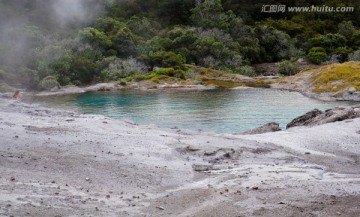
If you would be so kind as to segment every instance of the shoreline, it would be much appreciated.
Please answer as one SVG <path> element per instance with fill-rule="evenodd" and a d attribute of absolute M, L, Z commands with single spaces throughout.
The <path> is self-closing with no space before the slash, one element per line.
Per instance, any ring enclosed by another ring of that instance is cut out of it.
<path fill-rule="evenodd" d="M 59 96 L 76 94 L 80 94 L 90 92 L 97 92 L 101 91 L 106 92 L 127 91 L 129 90 L 152 91 L 161 90 L 165 89 L 170 90 L 170 89 L 183 90 L 206 90 L 223 88 L 215 85 L 195 84 L 191 85 L 187 85 L 179 83 L 167 84 L 160 84 L 155 88 L 150 87 L 148 84 L 144 85 L 138 84 L 136 81 L 128 86 L 123 86 L 114 82 L 102 83 L 91 85 L 84 87 L 65 87 L 59 90 L 53 91 L 44 91 L 36 93 L 30 93 L 36 96 Z M 249 86 L 245 83 L 241 85 L 229 88 L 227 89 L 240 89 L 259 88 L 272 89 L 283 90 L 293 92 L 297 92 L 308 98 L 314 99 L 322 101 L 347 101 L 360 102 L 360 97 L 355 95 L 349 95 L 345 96 L 337 97 L 332 93 L 326 93 L 318 94 L 313 92 L 309 90 L 304 90 L 297 88 L 292 88 L 286 87 L 277 83 L 272 84 L 268 87 L 255 87 Z M 235 81 L 234 84 L 238 83 L 240 82 Z"/>
<path fill-rule="evenodd" d="M 98 115 L 86 115 L 60 109 L 51 109 L 41 106 L 0 98 L 0 130 L 3 142 L 0 148 L 0 179 L 2 184 L 0 190 L 0 216 L 23 216 L 27 215 L 46 216 L 60 215 L 65 216 L 83 215 L 102 216 L 263 216 L 300 216 L 309 215 L 332 216 L 340 214 L 344 216 L 358 216 L 360 211 L 356 203 L 360 198 L 360 170 L 358 164 L 360 157 L 360 118 L 310 127 L 298 127 L 283 131 L 258 135 L 241 135 L 217 134 L 176 129 L 165 129 L 149 125 L 136 125 Z"/>

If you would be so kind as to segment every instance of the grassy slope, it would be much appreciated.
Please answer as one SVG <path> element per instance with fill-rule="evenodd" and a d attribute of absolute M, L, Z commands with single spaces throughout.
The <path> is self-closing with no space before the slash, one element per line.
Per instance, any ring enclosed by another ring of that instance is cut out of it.
<path fill-rule="evenodd" d="M 314 92 L 317 93 L 331 92 L 333 93 L 337 92 L 342 91 L 351 87 L 353 87 L 359 91 L 360 89 L 360 62 L 347 62 L 342 64 L 333 64 L 321 67 L 315 71 L 315 72 L 312 76 L 311 81 L 312 81 L 311 85 L 314 89 Z"/>
<path fill-rule="evenodd" d="M 340 64 L 335 64 L 327 65 L 314 69 L 309 70 L 305 70 L 293 76 L 285 77 L 280 79 L 271 86 L 275 88 L 280 88 L 301 91 L 308 91 L 313 92 L 319 94 L 324 93 L 328 93 L 334 96 L 341 97 L 346 94 L 349 88 L 354 87 L 358 91 L 360 91 L 360 62 L 347 62 Z"/>

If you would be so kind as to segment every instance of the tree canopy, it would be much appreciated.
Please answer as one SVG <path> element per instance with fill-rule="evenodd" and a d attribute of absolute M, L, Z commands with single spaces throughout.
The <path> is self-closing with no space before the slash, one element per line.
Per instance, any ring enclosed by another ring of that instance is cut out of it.
<path fill-rule="evenodd" d="M 251 64 L 267 62 L 277 62 L 285 60 L 292 60 L 303 57 L 316 64 L 320 64 L 334 56 L 340 61 L 347 61 L 360 51 L 360 2 L 356 0 L 303 0 L 294 2 L 290 0 L 150 0 L 114 0 L 110 1 L 80 0 L 69 1 L 61 0 L 40 1 L 36 0 L 0 0 L 0 79 L 14 85 L 25 85 L 30 88 L 41 88 L 41 81 L 57 81 L 60 85 L 75 84 L 84 84 L 106 80 L 117 79 L 153 70 L 158 67 L 170 67 L 181 70 L 185 63 L 225 70 L 239 73 L 239 69 Z M 354 11 L 341 13 L 290 13 L 261 13 L 263 5 L 280 5 L 303 7 L 310 6 L 354 7 Z"/>

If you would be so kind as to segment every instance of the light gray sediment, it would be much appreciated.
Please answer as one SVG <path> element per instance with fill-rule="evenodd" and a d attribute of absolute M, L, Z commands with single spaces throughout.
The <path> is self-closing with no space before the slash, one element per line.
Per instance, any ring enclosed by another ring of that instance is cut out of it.
<path fill-rule="evenodd" d="M 360 118 L 310 127 L 295 127 L 285 131 L 255 135 L 223 135 L 174 129 L 161 129 L 154 126 L 138 125 L 108 118 L 102 116 L 84 115 L 69 111 L 51 109 L 7 99 L 0 99 L 0 216 L 200 216 L 359 216 L 360 182 Z"/>

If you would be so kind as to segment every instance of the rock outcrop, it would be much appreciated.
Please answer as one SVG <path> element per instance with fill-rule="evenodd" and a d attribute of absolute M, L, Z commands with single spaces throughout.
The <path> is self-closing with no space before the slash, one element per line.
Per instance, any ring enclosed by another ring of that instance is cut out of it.
<path fill-rule="evenodd" d="M 346 120 L 347 119 L 351 119 L 355 118 L 360 117 L 360 106 L 355 106 L 357 107 L 351 107 L 347 108 L 341 107 L 336 107 L 332 109 L 326 110 L 323 112 L 317 109 L 315 109 L 307 113 L 292 120 L 286 127 L 287 129 L 292 127 L 301 126 L 311 126 L 320 125 L 333 122 Z"/>
<path fill-rule="evenodd" d="M 281 131 L 281 128 L 279 127 L 279 123 L 273 122 L 271 122 L 264 125 L 254 129 L 237 134 L 240 135 L 246 135 L 261 134 L 271 132 Z"/>

